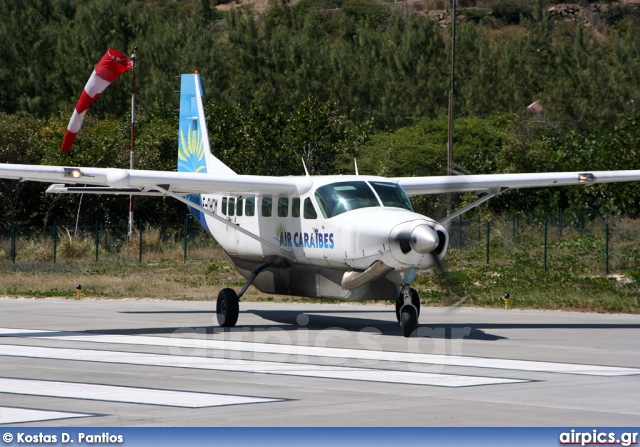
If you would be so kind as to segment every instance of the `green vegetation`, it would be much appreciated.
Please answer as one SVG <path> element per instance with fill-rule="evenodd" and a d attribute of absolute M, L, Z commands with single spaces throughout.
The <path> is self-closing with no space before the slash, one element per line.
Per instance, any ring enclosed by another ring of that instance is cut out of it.
<path fill-rule="evenodd" d="M 358 123 L 373 119 L 379 129 L 394 129 L 422 119 L 446 115 L 450 59 L 449 34 L 418 9 L 398 9 L 387 3 L 370 0 L 305 0 L 292 7 L 283 1 L 259 16 L 244 8 L 223 12 L 211 7 L 209 1 L 177 1 L 173 2 L 105 0 L 74 1 L 68 0 L 1 0 L 0 5 L 0 111 L 11 114 L 33 114 L 44 117 L 68 117 L 91 70 L 107 48 L 114 47 L 129 54 L 138 46 L 138 104 L 145 111 L 159 104 L 177 107 L 178 73 L 199 69 L 209 98 L 245 109 L 252 105 L 290 113 L 309 97 L 321 103 L 335 100 L 340 115 L 352 114 Z M 457 43 L 457 69 L 456 116 L 486 116 L 496 112 L 521 114 L 532 101 L 542 101 L 549 119 L 568 128 L 612 127 L 634 107 L 640 89 L 634 75 L 640 71 L 639 12 L 637 5 L 610 4 L 575 21 L 564 21 L 548 14 L 545 2 L 529 0 L 476 0 L 462 10 Z M 128 76 L 123 77 L 92 107 L 90 116 L 123 116 L 128 110 Z M 584 24 L 587 16 L 596 24 Z"/>
<path fill-rule="evenodd" d="M 486 263 L 486 244 L 484 238 L 471 242 L 468 248 L 452 248 L 446 259 L 451 268 L 446 276 L 433 270 L 420 275 L 414 285 L 424 301 L 436 305 L 450 305 L 464 299 L 464 305 L 490 307 L 500 306 L 505 292 L 511 295 L 511 307 L 522 308 L 555 309 L 604 312 L 640 313 L 640 306 L 637 280 L 640 269 L 640 248 L 637 243 L 638 222 L 622 219 L 611 223 L 609 269 L 616 274 L 606 275 L 605 223 L 601 220 L 592 221 L 582 228 L 565 227 L 561 238 L 558 227 L 548 228 L 547 267 L 545 271 L 543 226 L 539 224 L 520 224 L 513 239 L 513 221 L 505 220 L 493 221 L 490 243 L 490 262 Z M 475 225 L 464 230 L 472 234 L 478 230 Z"/>
<path fill-rule="evenodd" d="M 197 69 L 202 73 L 207 97 L 208 121 L 214 153 L 240 173 L 283 175 L 302 174 L 302 157 L 313 174 L 353 171 L 351 157 L 358 157 L 362 172 L 389 175 L 444 175 L 450 56 L 449 31 L 418 8 L 401 8 L 371 0 L 305 0 L 293 6 L 283 1 L 260 15 L 244 7 L 222 13 L 207 1 L 145 2 L 102 0 L 75 2 L 68 0 L 0 0 L 0 162 L 128 167 L 129 107 L 128 75 L 118 79 L 92 107 L 70 156 L 57 151 L 75 102 L 93 66 L 109 46 L 131 53 L 137 45 L 137 167 L 145 169 L 175 169 L 178 73 Z M 638 168 L 638 116 L 640 56 L 638 7 L 613 3 L 589 14 L 591 22 L 562 20 L 548 11 L 548 5 L 534 0 L 476 0 L 464 2 L 457 36 L 454 160 L 466 172 L 477 173 Z M 45 185 L 0 181 L 0 229 L 16 224 L 45 229 L 54 222 L 73 227 L 79 214 L 81 225 L 116 222 L 127 207 L 127 197 L 51 196 L 43 194 Z M 638 217 L 638 187 L 634 185 L 508 192 L 490 203 L 492 213 L 591 208 Z M 146 222 L 179 226 L 184 214 L 183 206 L 171 200 L 138 198 L 136 214 Z M 417 209 L 436 216 L 442 212 L 441 198 L 416 199 Z M 541 114 L 524 109 L 535 100 L 544 107 Z M 470 196 L 461 196 L 458 205 L 470 201 Z M 431 10 L 438 2 L 421 5 Z"/>

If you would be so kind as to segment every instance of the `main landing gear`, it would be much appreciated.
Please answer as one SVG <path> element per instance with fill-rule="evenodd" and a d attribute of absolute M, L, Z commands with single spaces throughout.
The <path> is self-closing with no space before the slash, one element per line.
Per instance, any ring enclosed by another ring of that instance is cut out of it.
<path fill-rule="evenodd" d="M 251 284 L 262 270 L 275 264 L 274 262 L 266 262 L 255 268 L 237 295 L 233 289 L 227 288 L 223 289 L 219 292 L 216 304 L 216 314 L 218 323 L 222 327 L 234 327 L 237 322 L 239 314 L 239 300 Z"/>
<path fill-rule="evenodd" d="M 239 297 L 233 289 L 225 288 L 219 292 L 216 305 L 216 314 L 218 323 L 222 327 L 234 327 L 237 322 L 239 314 Z"/>
<path fill-rule="evenodd" d="M 396 302 L 396 317 L 402 328 L 404 337 L 410 337 L 418 327 L 418 320 L 420 312 L 420 300 L 417 291 L 408 285 L 404 285 Z"/>

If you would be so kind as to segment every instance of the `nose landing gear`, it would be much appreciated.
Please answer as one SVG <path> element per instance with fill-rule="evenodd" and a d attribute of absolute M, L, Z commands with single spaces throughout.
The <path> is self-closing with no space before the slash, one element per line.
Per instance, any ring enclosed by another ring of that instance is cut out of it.
<path fill-rule="evenodd" d="M 396 317 L 402 328 L 404 337 L 410 337 L 418 327 L 418 320 L 420 312 L 420 301 L 417 291 L 408 285 L 403 285 L 401 292 L 396 301 Z"/>

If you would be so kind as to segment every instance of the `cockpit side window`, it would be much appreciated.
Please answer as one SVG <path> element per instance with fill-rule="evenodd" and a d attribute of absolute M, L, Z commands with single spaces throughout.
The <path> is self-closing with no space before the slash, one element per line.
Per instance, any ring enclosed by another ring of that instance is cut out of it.
<path fill-rule="evenodd" d="M 304 206 L 303 215 L 305 219 L 317 219 L 317 214 L 315 209 L 312 203 L 310 198 L 306 198 L 304 202 Z"/>
<path fill-rule="evenodd" d="M 413 211 L 411 203 L 403 189 L 398 184 L 387 182 L 369 182 L 378 195 L 385 207 L 392 207 L 401 208 Z"/>
<path fill-rule="evenodd" d="M 330 218 L 352 210 L 369 207 L 376 207 L 381 205 L 369 185 L 363 181 L 354 181 L 352 182 L 343 182 L 326 185 L 319 188 L 315 191 L 315 196 L 321 211 L 325 218 Z"/>

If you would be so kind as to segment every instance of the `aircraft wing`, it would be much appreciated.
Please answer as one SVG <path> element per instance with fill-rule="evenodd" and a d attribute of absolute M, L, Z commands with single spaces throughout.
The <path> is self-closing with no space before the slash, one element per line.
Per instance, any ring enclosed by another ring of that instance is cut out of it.
<path fill-rule="evenodd" d="M 33 181 L 57 183 L 50 188 L 49 192 L 77 192 L 107 194 L 157 195 L 159 190 L 153 189 L 156 185 L 177 195 L 215 193 L 228 194 L 247 193 L 293 193 L 296 189 L 296 177 L 278 177 L 224 174 L 209 174 L 186 172 L 131 170 L 111 168 L 94 168 L 6 164 L 0 164 L 0 178 L 24 181 Z M 65 187 L 59 184 L 86 185 L 90 186 L 81 188 Z"/>
<path fill-rule="evenodd" d="M 390 179 L 399 184 L 409 196 L 458 192 L 489 192 L 498 193 L 507 189 L 577 185 L 589 185 L 601 183 L 640 181 L 640 170 L 624 170 L 622 171 L 593 171 L 571 172 L 539 173 L 471 175 L 416 177 L 406 177 Z"/>

